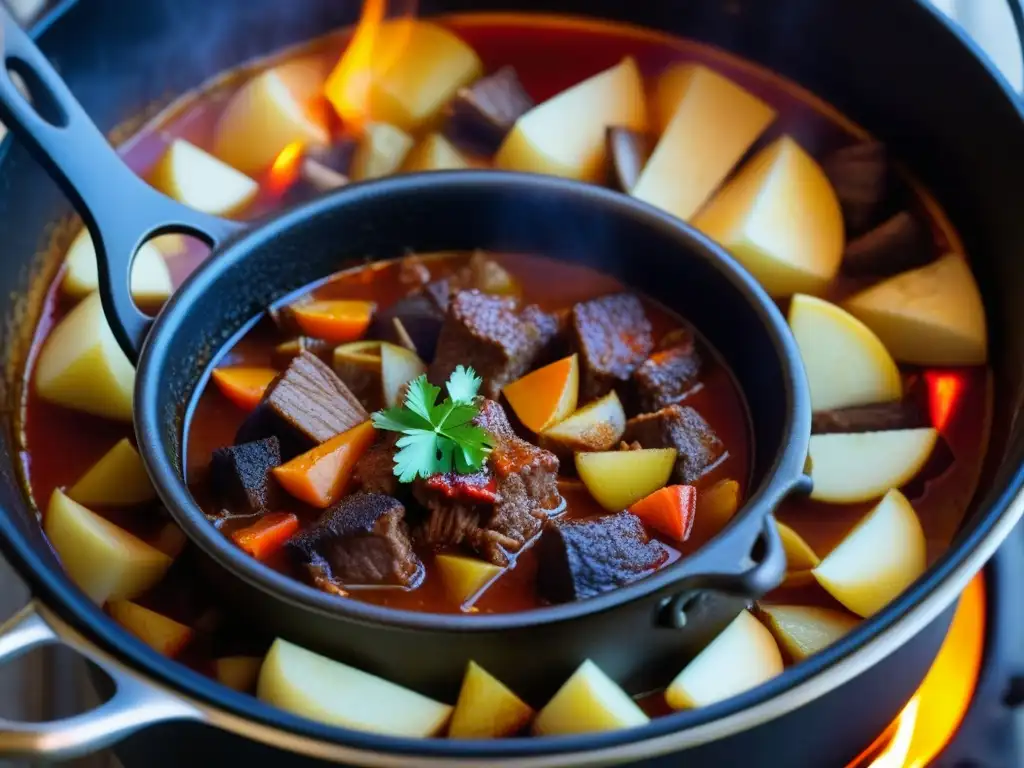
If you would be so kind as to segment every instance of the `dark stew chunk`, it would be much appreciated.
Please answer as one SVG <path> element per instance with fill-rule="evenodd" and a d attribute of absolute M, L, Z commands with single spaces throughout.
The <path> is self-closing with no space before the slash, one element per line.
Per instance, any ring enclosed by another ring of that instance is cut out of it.
<path fill-rule="evenodd" d="M 483 379 L 481 394 L 490 399 L 497 399 L 504 385 L 526 373 L 554 339 L 558 330 L 557 320 L 533 305 L 519 311 L 516 299 L 486 294 L 475 289 L 454 293 L 437 345 L 436 355 L 429 372 L 430 381 L 442 386 L 458 365 L 472 366 Z"/>
<path fill-rule="evenodd" d="M 883 214 L 889 195 L 890 171 L 886 147 L 878 142 L 866 142 L 848 146 L 835 151 L 823 160 L 822 167 L 834 189 L 841 206 L 849 235 L 856 237 L 873 227 Z"/>
<path fill-rule="evenodd" d="M 439 280 L 428 283 L 375 315 L 367 334 L 371 338 L 403 345 L 406 339 L 410 340 L 417 352 L 424 360 L 429 360 L 434 356 L 448 306 L 449 285 L 447 280 Z"/>
<path fill-rule="evenodd" d="M 917 401 L 911 398 L 898 401 L 872 404 L 815 412 L 812 418 L 812 434 L 843 433 L 858 433 L 926 427 L 930 426 L 928 418 Z"/>
<path fill-rule="evenodd" d="M 236 443 L 248 442 L 275 435 L 280 441 L 281 453 L 287 460 L 367 420 L 369 416 L 357 399 L 326 363 L 304 349 L 292 360 L 287 369 L 269 385 L 259 405 L 244 421 L 236 436 Z"/>
<path fill-rule="evenodd" d="M 725 446 L 698 412 L 689 406 L 671 405 L 653 413 L 642 414 L 627 421 L 623 440 L 627 443 L 637 442 L 644 448 L 677 448 L 678 454 L 671 482 L 685 485 L 692 484 L 722 458 L 726 451 Z"/>
<path fill-rule="evenodd" d="M 293 559 L 306 569 L 312 583 L 323 590 L 331 592 L 343 591 L 346 586 L 365 585 L 386 585 L 409 586 L 419 574 L 421 565 L 411 546 L 404 518 L 406 509 L 399 501 L 387 495 L 358 493 L 346 497 L 323 513 L 316 523 L 293 536 L 286 545 Z"/>
<path fill-rule="evenodd" d="M 213 452 L 210 468 L 210 484 L 220 503 L 231 508 L 236 514 L 240 511 L 261 515 L 272 511 L 281 501 L 281 491 L 270 474 L 271 470 L 282 463 L 278 438 L 272 437 L 218 449 Z"/>
<path fill-rule="evenodd" d="M 394 495 L 398 492 L 398 479 L 394 473 L 394 459 L 397 448 L 398 432 L 380 432 L 376 442 L 357 461 L 354 468 L 354 478 L 357 485 L 365 492 Z"/>
<path fill-rule="evenodd" d="M 576 304 L 573 308 L 570 321 L 573 344 L 580 357 L 582 372 L 580 387 L 580 402 L 586 402 L 602 396 L 614 389 L 622 391 L 634 372 L 647 358 L 654 346 L 650 323 L 638 298 L 631 294 L 622 293 Z"/>
<path fill-rule="evenodd" d="M 908 211 L 898 213 L 872 229 L 847 243 L 844 253 L 841 268 L 844 273 L 853 277 L 886 277 L 926 265 L 935 259 L 935 254 L 922 226 Z"/>
<path fill-rule="evenodd" d="M 459 89 L 449 108 L 444 132 L 455 143 L 471 151 L 486 155 L 494 154 L 519 118 L 534 106 L 534 102 L 521 83 L 514 68 L 510 66 L 505 66 L 492 74 L 477 80 L 472 86 Z"/>
<path fill-rule="evenodd" d="M 639 519 L 626 511 L 617 514 L 588 519 L 551 519 L 537 545 L 538 568 L 537 583 L 540 594 L 551 603 L 562 603 L 595 596 L 637 580 L 663 564 L 668 556 L 667 550 L 656 541 L 651 540 Z"/>
<path fill-rule="evenodd" d="M 551 453 L 518 438 L 513 432 L 502 407 L 494 401 L 485 401 L 474 422 L 491 432 L 495 445 L 484 470 L 470 475 L 446 474 L 415 481 L 413 491 L 415 498 L 429 510 L 426 520 L 416 533 L 416 538 L 431 546 L 464 545 L 474 550 L 495 564 L 504 565 L 508 563 L 508 554 L 516 552 L 539 532 L 546 515 L 561 506 L 562 500 L 557 488 L 558 459 Z"/>
<path fill-rule="evenodd" d="M 691 333 L 683 331 L 672 335 L 671 343 L 655 352 L 637 368 L 633 375 L 633 379 L 640 408 L 644 411 L 655 411 L 680 401 L 694 386 L 701 370 L 701 360 Z"/>

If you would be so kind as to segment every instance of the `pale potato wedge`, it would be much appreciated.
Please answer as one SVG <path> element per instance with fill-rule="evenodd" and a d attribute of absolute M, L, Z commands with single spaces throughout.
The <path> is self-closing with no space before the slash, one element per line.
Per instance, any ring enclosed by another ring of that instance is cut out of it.
<path fill-rule="evenodd" d="M 597 181 L 603 176 L 606 157 L 606 127 L 610 125 L 641 131 L 647 131 L 647 113 L 643 83 L 635 61 L 628 56 L 618 64 L 562 92 L 523 115 L 503 143 L 493 161 L 497 168 L 546 174 L 586 181 Z"/>
<path fill-rule="evenodd" d="M 726 248 L 761 284 L 775 298 L 787 297 L 796 293 L 821 294 L 838 271 L 845 242 L 843 218 L 837 197 L 822 169 L 791 137 L 784 136 L 760 152 L 691 219 L 694 226 Z"/>
<path fill-rule="evenodd" d="M 435 121 L 458 89 L 471 83 L 482 74 L 482 64 L 473 49 L 453 33 L 431 22 L 420 20 L 385 21 L 378 30 L 371 30 L 363 40 L 353 39 L 325 84 L 325 94 L 343 121 L 359 124 L 366 120 L 389 123 L 405 131 L 415 131 Z"/>
<path fill-rule="evenodd" d="M 735 515 L 740 505 L 740 487 L 738 482 L 732 479 L 722 479 L 709 488 L 700 492 L 698 496 L 696 516 L 694 523 L 695 530 L 694 534 L 703 540 L 709 539 L 723 529 Z"/>
<path fill-rule="evenodd" d="M 815 582 L 811 570 L 820 564 L 820 558 L 800 535 L 790 527 L 776 520 L 776 526 L 786 555 L 787 565 L 787 572 L 783 586 L 791 587 L 804 585 Z"/>
<path fill-rule="evenodd" d="M 666 702 L 674 709 L 689 709 L 707 706 L 732 697 L 764 683 L 783 672 L 783 661 L 779 649 L 771 633 L 745 609 L 727 627 L 676 676 L 665 691 Z"/>
<path fill-rule="evenodd" d="M 409 153 L 406 157 L 401 170 L 407 173 L 446 170 L 461 170 L 470 167 L 469 163 L 457 148 L 440 133 L 434 132 L 422 139 Z"/>
<path fill-rule="evenodd" d="M 543 430 L 542 435 L 546 443 L 558 444 L 566 452 L 585 451 L 607 451 L 618 443 L 625 430 L 626 418 L 623 407 L 616 393 L 613 390 L 606 395 L 582 407 L 563 420 Z"/>
<path fill-rule="evenodd" d="M 926 564 L 926 542 L 920 522 L 913 508 L 900 491 L 894 489 L 888 492 L 813 572 L 820 585 L 854 614 L 866 618 L 883 608 L 924 572 Z"/>
<path fill-rule="evenodd" d="M 772 633 L 780 647 L 789 660 L 794 663 L 805 659 L 829 646 L 854 629 L 860 623 L 856 617 L 840 611 L 816 606 L 759 604 L 757 612 Z"/>
<path fill-rule="evenodd" d="M 914 478 L 929 459 L 938 438 L 938 432 L 933 428 L 917 428 L 853 434 L 840 433 L 812 435 L 809 444 L 809 454 L 812 465 L 811 476 L 813 483 L 811 498 L 834 503 L 854 503 L 879 498 L 891 489 L 901 487 Z"/>
<path fill-rule="evenodd" d="M 390 407 L 399 406 L 403 402 L 407 384 L 422 374 L 426 373 L 426 366 L 416 353 L 397 345 L 386 342 L 380 342 L 381 378 L 385 406 Z"/>
<path fill-rule="evenodd" d="M 131 421 L 135 370 L 122 350 L 107 322 L 98 293 L 93 293 L 81 301 L 52 331 L 43 345 L 35 367 L 35 388 L 42 399 L 59 405 L 121 421 Z"/>
<path fill-rule="evenodd" d="M 449 727 L 448 737 L 458 739 L 480 739 L 509 737 L 521 731 L 533 717 L 534 711 L 506 686 L 474 662 L 469 661 Z"/>
<path fill-rule="evenodd" d="M 129 440 L 125 438 L 117 443 L 66 492 L 69 497 L 82 505 L 120 507 L 141 504 L 155 499 L 157 495 L 144 465 L 138 453 Z"/>
<path fill-rule="evenodd" d="M 812 296 L 797 294 L 791 301 L 788 320 L 800 350 L 810 389 L 812 410 L 821 411 L 898 400 L 902 397 L 902 378 L 895 362 L 877 336 L 866 326 L 840 307 Z"/>
<path fill-rule="evenodd" d="M 592 661 L 586 660 L 562 686 L 538 714 L 533 725 L 535 735 L 552 736 L 607 731 L 643 725 L 649 722 L 649 718 L 632 699 Z"/>
<path fill-rule="evenodd" d="M 427 737 L 437 735 L 447 724 L 453 708 L 390 682 L 307 650 L 278 638 L 274 642 L 263 663 L 258 680 L 257 695 L 261 700 L 297 715 L 328 724 L 392 736 Z"/>
<path fill-rule="evenodd" d="M 631 192 L 635 197 L 658 207 L 684 220 L 689 220 L 701 207 L 775 117 L 775 109 L 722 75 L 702 65 L 686 63 L 673 66 L 659 77 L 655 97 L 658 119 L 668 116 L 662 124 L 661 137 Z"/>
<path fill-rule="evenodd" d="M 415 141 L 411 136 L 395 126 L 385 123 L 368 123 L 364 128 L 364 134 L 354 154 L 350 170 L 350 176 L 355 181 L 366 180 L 386 176 L 396 172 L 400 168 Z"/>
<path fill-rule="evenodd" d="M 172 558 L 113 524 L 69 498 L 61 490 L 55 490 L 50 500 L 43 522 L 43 529 L 72 581 L 99 605 L 109 600 L 131 599 L 141 594 L 161 580 L 172 562 Z"/>
<path fill-rule="evenodd" d="M 237 691 L 246 692 L 254 691 L 263 661 L 262 657 L 238 656 L 218 658 L 214 662 L 214 670 L 216 679 L 222 684 Z"/>
<path fill-rule="evenodd" d="M 173 288 L 171 276 L 160 249 L 151 241 L 142 245 L 136 254 L 132 269 L 131 290 L 134 300 L 141 306 L 153 306 L 161 304 L 171 295 Z M 63 292 L 73 299 L 80 299 L 99 289 L 98 265 L 95 247 L 87 229 L 83 228 L 69 246 L 65 259 L 65 269 L 61 285 Z"/>
<path fill-rule="evenodd" d="M 496 578 L 504 570 L 499 566 L 473 557 L 456 555 L 443 554 L 435 556 L 435 563 L 442 582 L 451 599 L 461 605 L 473 598 L 488 584 Z"/>
<path fill-rule="evenodd" d="M 182 203 L 202 212 L 223 216 L 234 214 L 245 208 L 259 192 L 259 183 L 196 146 L 182 139 L 173 139 L 149 174 L 149 181 L 155 188 Z"/>
<path fill-rule="evenodd" d="M 666 485 L 675 463 L 677 452 L 675 448 L 661 448 L 624 451 L 582 452 L 575 453 L 575 464 L 580 478 L 593 498 L 608 511 L 620 511 Z"/>
<path fill-rule="evenodd" d="M 110 601 L 107 607 L 108 613 L 120 626 L 161 654 L 170 658 L 176 657 L 192 639 L 194 632 L 191 628 L 154 611 L 127 600 Z"/>
<path fill-rule="evenodd" d="M 960 366 L 984 364 L 987 360 L 987 333 L 985 311 L 977 284 L 966 259 L 957 254 L 947 254 L 932 264 L 894 276 L 851 297 L 843 303 L 844 308 L 863 322 L 878 336 L 897 361 L 928 366 Z"/>
<path fill-rule="evenodd" d="M 327 69 L 323 57 L 316 56 L 295 60 L 258 72 L 231 96 L 216 124 L 212 148 L 213 154 L 229 165 L 245 174 L 257 175 L 267 170 L 282 151 L 290 144 L 298 143 L 305 147 L 319 147 L 327 145 L 331 139 L 327 124 L 327 105 L 322 95 Z"/>

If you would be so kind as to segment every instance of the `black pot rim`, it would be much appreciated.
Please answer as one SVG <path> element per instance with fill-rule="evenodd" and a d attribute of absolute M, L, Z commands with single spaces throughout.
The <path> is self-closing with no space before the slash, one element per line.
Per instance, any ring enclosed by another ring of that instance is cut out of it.
<path fill-rule="evenodd" d="M 385 737 L 327 725 L 297 717 L 226 687 L 157 653 L 114 623 L 53 565 L 54 559 L 38 550 L 11 514 L 0 514 L 0 548 L 32 589 L 33 594 L 83 636 L 129 668 L 186 697 L 218 716 L 215 723 L 241 734 L 312 754 L 366 758 L 366 764 L 407 765 L 415 754 L 438 766 L 473 760 L 486 760 L 486 766 L 517 757 L 516 765 L 578 765 L 584 757 L 612 759 L 634 745 L 638 748 L 623 757 L 634 759 L 712 740 L 792 710 L 846 680 L 870 664 L 871 652 L 885 655 L 911 636 L 954 600 L 1024 513 L 1024 466 L 1001 472 L 979 505 L 987 508 L 974 527 L 957 538 L 951 547 L 909 590 L 834 645 L 760 687 L 710 707 L 668 715 L 638 728 L 598 735 L 473 742 Z M 921 15 L 921 24 L 937 25 L 957 38 L 996 84 L 1024 123 L 1024 110 L 1017 94 L 965 33 L 922 0 L 913 0 Z M 712 730 L 717 721 L 732 720 L 757 706 L 761 711 L 768 703 L 777 704 L 771 714 L 682 743 L 686 732 Z M 32 27 L 31 36 L 38 40 L 79 2 L 62 0 Z M 13 142 L 9 136 L 0 145 L 0 162 Z M 653 744 L 641 753 L 640 742 Z M 336 751 L 328 753 L 323 748 L 334 745 Z M 544 756 L 564 758 L 546 762 Z"/>

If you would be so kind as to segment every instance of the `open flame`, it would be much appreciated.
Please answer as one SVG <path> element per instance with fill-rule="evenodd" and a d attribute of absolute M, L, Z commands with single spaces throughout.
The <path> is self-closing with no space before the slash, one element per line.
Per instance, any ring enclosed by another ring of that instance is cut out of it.
<path fill-rule="evenodd" d="M 942 432 L 948 424 L 965 389 L 965 383 L 962 375 L 956 372 L 945 372 L 929 371 L 925 375 L 928 388 L 929 406 L 931 420 L 936 429 Z"/>
<path fill-rule="evenodd" d="M 273 162 L 268 173 L 267 184 L 272 193 L 276 195 L 284 192 L 294 183 L 298 176 L 300 164 L 304 151 L 304 143 L 300 141 L 294 141 L 284 147 Z"/>

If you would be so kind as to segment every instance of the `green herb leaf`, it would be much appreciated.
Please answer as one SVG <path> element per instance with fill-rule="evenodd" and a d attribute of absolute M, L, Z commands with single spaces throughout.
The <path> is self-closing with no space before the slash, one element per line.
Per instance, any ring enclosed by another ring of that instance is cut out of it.
<path fill-rule="evenodd" d="M 442 390 L 428 382 L 424 374 L 410 382 L 403 407 L 377 411 L 372 416 L 372 423 L 378 429 L 398 432 L 404 435 L 395 443 L 399 449 L 395 457 L 394 473 L 402 483 L 412 482 L 417 476 L 425 478 L 454 470 L 462 474 L 474 473 L 482 468 L 493 445 L 492 438 L 486 430 L 471 423 L 481 410 L 475 396 L 482 382 L 471 368 L 467 369 L 459 365 L 446 384 L 450 398 L 438 405 L 436 400 Z"/>

